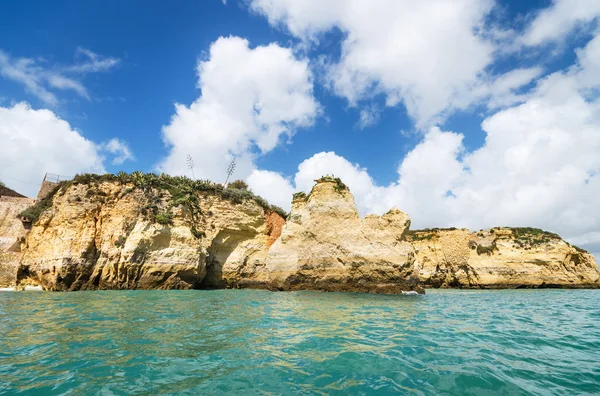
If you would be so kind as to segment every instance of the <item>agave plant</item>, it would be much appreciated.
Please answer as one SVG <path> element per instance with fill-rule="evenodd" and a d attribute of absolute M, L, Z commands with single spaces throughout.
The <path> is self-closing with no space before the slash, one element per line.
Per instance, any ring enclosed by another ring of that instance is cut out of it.
<path fill-rule="evenodd" d="M 143 188 L 145 185 L 145 181 L 146 181 L 144 173 L 140 171 L 134 171 L 131 175 L 133 182 L 136 186 L 141 187 Z"/>
<path fill-rule="evenodd" d="M 120 171 L 116 176 L 118 181 L 122 184 L 126 184 L 130 179 L 129 175 L 125 172 L 124 171 Z"/>

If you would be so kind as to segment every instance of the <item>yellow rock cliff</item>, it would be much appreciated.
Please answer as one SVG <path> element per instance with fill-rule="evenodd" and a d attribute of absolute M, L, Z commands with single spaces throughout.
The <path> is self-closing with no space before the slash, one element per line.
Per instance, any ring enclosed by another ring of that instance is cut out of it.
<path fill-rule="evenodd" d="M 422 291 L 424 287 L 491 288 L 600 287 L 600 272 L 593 256 L 567 243 L 557 235 L 532 228 L 497 228 L 473 233 L 465 229 L 441 229 L 410 231 L 410 218 L 396 208 L 381 216 L 371 215 L 362 218 L 358 215 L 352 194 L 340 180 L 330 177 L 321 178 L 308 195 L 301 193 L 294 195 L 291 212 L 286 221 L 277 209 L 247 191 L 232 191 L 210 182 L 188 180 L 177 188 L 169 184 L 184 178 L 149 176 L 147 181 L 141 173 L 121 176 L 85 176 L 65 184 L 55 194 L 28 231 L 17 215 L 33 201 L 21 198 L 0 199 L 0 287 L 40 286 L 45 290 L 131 289 L 172 289 L 246 287 L 292 290 L 353 291 L 387 293 Z"/>
<path fill-rule="evenodd" d="M 423 290 L 418 284 L 415 270 L 415 253 L 413 247 L 403 238 L 410 225 L 408 216 L 396 208 L 380 217 L 373 215 L 360 219 L 352 195 L 339 179 L 325 178 L 319 181 L 307 197 L 301 194 L 297 195 L 293 201 L 292 210 L 280 237 L 270 249 L 267 260 L 267 270 L 269 274 L 269 283 L 274 287 L 284 290 L 313 289 L 318 290 L 399 293 L 412 290 Z"/>
<path fill-rule="evenodd" d="M 51 209 L 45 210 L 28 235 L 16 283 L 40 285 L 46 290 L 127 289 L 187 289 L 197 287 L 223 287 L 229 282 L 234 285 L 242 276 L 252 280 L 256 269 L 264 265 L 268 247 L 278 229 L 272 224 L 279 215 L 265 210 L 253 200 L 246 200 L 235 204 L 211 193 L 196 193 L 197 211 L 194 216 L 184 205 L 168 205 L 171 197 L 168 191 L 156 190 L 144 191 L 129 185 L 106 182 L 89 185 L 83 184 L 72 185 L 56 194 Z M 167 221 L 158 222 L 157 209 L 167 217 Z"/>
<path fill-rule="evenodd" d="M 555 234 L 532 228 L 514 228 L 499 227 L 472 233 L 466 229 L 427 230 L 409 232 L 408 238 L 416 250 L 418 275 L 421 282 L 431 287 L 484 288 L 523 288 L 556 287 L 570 288 L 599 287 L 600 274 L 594 257 L 590 254 L 570 245 Z"/>

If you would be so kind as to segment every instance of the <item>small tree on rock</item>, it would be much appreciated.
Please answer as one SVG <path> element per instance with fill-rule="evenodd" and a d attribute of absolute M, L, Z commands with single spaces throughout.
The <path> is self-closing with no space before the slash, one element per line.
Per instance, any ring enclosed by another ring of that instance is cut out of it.
<path fill-rule="evenodd" d="M 230 188 L 242 190 L 248 190 L 249 188 L 248 184 L 245 181 L 241 180 L 238 179 L 230 183 L 228 187 Z"/>

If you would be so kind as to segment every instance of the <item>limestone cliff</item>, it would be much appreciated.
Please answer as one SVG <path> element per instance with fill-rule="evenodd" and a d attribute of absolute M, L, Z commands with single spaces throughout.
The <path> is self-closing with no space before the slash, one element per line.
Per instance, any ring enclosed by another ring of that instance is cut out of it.
<path fill-rule="evenodd" d="M 423 287 L 491 288 L 550 287 L 600 287 L 600 274 L 593 256 L 565 242 L 557 235 L 531 228 L 498 228 L 473 233 L 465 229 L 409 231 L 410 217 L 396 208 L 381 216 L 359 217 L 350 191 L 340 180 L 330 177 L 321 178 L 308 195 L 301 193 L 294 195 L 291 212 L 286 223 L 283 212 L 246 190 L 228 189 L 213 183 L 163 175 L 145 175 L 135 171 L 132 175 L 83 175 L 70 182 L 63 182 L 45 198 L 21 213 L 33 201 L 21 198 L 0 198 L 0 287 L 40 286 L 46 290 L 124 289 L 169 289 L 249 287 L 289 290 L 357 291 L 391 293 L 413 290 L 422 291 Z M 20 220 L 29 217 L 33 225 L 29 233 Z"/>
<path fill-rule="evenodd" d="M 372 215 L 360 220 L 353 197 L 345 185 L 339 179 L 321 178 L 308 196 L 297 194 L 294 198 L 290 215 L 280 237 L 270 249 L 267 260 L 268 281 L 271 286 L 284 290 L 306 289 L 398 293 L 411 290 L 422 290 L 418 285 L 414 269 L 415 255 L 413 247 L 403 238 L 411 223 L 406 214 L 394 208 L 381 217 Z"/>
<path fill-rule="evenodd" d="M 33 204 L 33 200 L 28 198 L 16 196 L 6 196 L 0 196 L 0 288 L 14 287 L 16 283 L 16 277 L 22 254 L 21 249 L 22 244 L 28 231 L 29 224 L 23 224 L 19 216 L 19 213 Z"/>
<path fill-rule="evenodd" d="M 590 254 L 570 245 L 555 234 L 532 228 L 497 228 L 472 233 L 466 229 L 452 229 L 413 231 L 407 235 L 417 253 L 417 268 L 420 280 L 425 286 L 434 287 L 479 288 L 528 288 L 551 287 L 576 288 L 600 286 L 600 274 L 594 257 Z"/>
<path fill-rule="evenodd" d="M 241 198 L 233 202 L 214 192 L 171 190 L 113 182 L 93 181 L 89 183 L 71 183 L 55 193 L 51 207 L 43 212 L 28 234 L 17 280 L 19 286 L 30 284 L 40 285 L 46 290 L 127 289 L 184 289 L 198 287 L 223 287 L 227 281 L 234 283 L 242 276 L 253 280 L 255 270 L 264 266 L 268 247 L 280 229 L 274 225 L 283 221 L 280 215 L 264 208 L 254 200 Z"/>

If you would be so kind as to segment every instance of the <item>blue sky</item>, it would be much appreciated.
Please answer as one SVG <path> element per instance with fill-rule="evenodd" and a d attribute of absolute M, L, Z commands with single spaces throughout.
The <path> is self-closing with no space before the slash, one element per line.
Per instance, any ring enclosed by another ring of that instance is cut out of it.
<path fill-rule="evenodd" d="M 152 171 L 186 175 L 185 155 L 194 157 L 196 176 L 221 182 L 229 161 L 235 157 L 238 163 L 235 177 L 247 180 L 254 191 L 287 209 L 293 191 L 310 189 L 313 179 L 325 173 L 337 174 L 349 184 L 361 214 L 385 212 L 394 205 L 409 213 L 416 227 L 457 225 L 475 229 L 499 225 L 537 226 L 557 232 L 595 252 L 600 252 L 600 210 L 596 202 L 600 187 L 600 112 L 597 97 L 600 69 L 599 4 L 592 0 L 495 1 L 491 0 L 431 0 L 417 3 L 407 0 L 334 0 L 122 1 L 25 1 L 0 3 L 0 136 L 5 143 L 0 149 L 0 181 L 31 196 L 45 172 L 70 175 L 80 172 Z"/>

